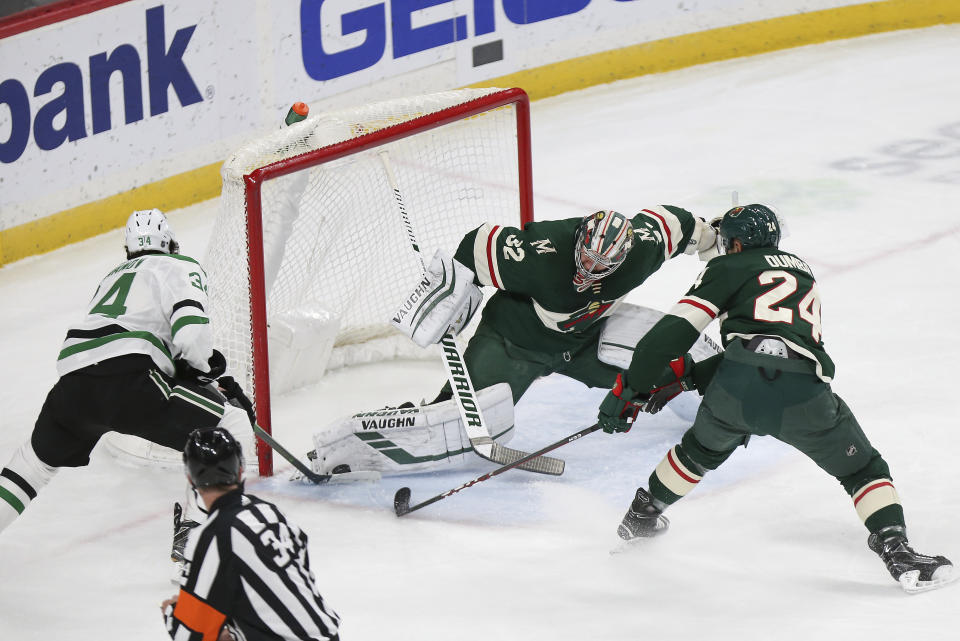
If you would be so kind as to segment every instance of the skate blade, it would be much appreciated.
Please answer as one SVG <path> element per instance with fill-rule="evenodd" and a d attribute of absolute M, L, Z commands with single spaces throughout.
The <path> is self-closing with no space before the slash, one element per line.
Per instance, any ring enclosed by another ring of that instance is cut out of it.
<path fill-rule="evenodd" d="M 931 580 L 923 581 L 918 580 L 919 576 L 919 570 L 906 572 L 900 576 L 899 582 L 903 590 L 909 594 L 915 594 L 941 588 L 955 581 L 960 578 L 960 573 L 954 570 L 953 566 L 943 566 L 935 571 L 934 575 Z"/>

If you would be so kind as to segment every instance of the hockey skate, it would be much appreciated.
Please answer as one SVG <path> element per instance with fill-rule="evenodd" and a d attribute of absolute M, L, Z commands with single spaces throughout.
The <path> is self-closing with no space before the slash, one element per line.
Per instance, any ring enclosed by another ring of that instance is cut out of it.
<path fill-rule="evenodd" d="M 881 529 L 878 533 L 869 534 L 868 547 L 878 554 L 893 578 L 899 582 L 903 590 L 909 593 L 915 593 L 938 588 L 960 577 L 953 569 L 951 562 L 943 556 L 929 556 L 916 553 L 910 546 L 903 528 L 895 526 Z"/>
<path fill-rule="evenodd" d="M 669 520 L 662 515 L 662 509 L 656 505 L 657 501 L 643 488 L 638 488 L 634 499 L 631 505 L 618 528 L 618 535 L 626 541 L 657 536 L 666 532 L 669 526 Z"/>
<path fill-rule="evenodd" d="M 171 552 L 171 560 L 177 565 L 182 567 L 186 561 L 185 556 L 185 549 L 190 531 L 200 524 L 190 519 L 183 519 L 183 509 L 180 503 L 175 503 L 173 520 L 174 524 L 174 533 Z"/>

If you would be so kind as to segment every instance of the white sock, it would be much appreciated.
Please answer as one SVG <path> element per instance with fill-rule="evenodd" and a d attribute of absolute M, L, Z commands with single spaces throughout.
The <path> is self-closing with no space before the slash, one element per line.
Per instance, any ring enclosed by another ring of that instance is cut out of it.
<path fill-rule="evenodd" d="M 46 465 L 37 456 L 31 444 L 29 440 L 16 451 L 7 465 L 0 472 L 0 532 L 9 525 L 26 509 L 42 487 L 46 485 L 57 471 L 57 468 Z"/>
<path fill-rule="evenodd" d="M 197 523 L 203 523 L 208 516 L 208 512 L 195 488 L 188 483 L 187 485 L 185 499 L 183 507 L 183 519 L 193 521 Z"/>

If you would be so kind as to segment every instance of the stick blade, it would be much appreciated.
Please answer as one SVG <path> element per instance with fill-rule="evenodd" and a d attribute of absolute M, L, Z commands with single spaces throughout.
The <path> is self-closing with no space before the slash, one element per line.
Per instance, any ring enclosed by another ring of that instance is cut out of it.
<path fill-rule="evenodd" d="M 410 512 L 410 505 L 411 491 L 409 487 L 401 487 L 396 493 L 394 497 L 394 508 L 395 512 L 398 517 Z"/>
<path fill-rule="evenodd" d="M 516 467 L 521 470 L 550 475 L 562 475 L 565 468 L 565 460 L 548 456 L 540 455 Z M 505 465 L 526 457 L 528 453 L 494 443 L 489 458 L 493 461 Z"/>

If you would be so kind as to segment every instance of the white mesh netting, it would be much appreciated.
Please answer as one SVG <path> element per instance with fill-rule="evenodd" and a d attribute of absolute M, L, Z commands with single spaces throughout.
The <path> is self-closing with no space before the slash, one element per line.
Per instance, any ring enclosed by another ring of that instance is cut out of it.
<path fill-rule="evenodd" d="M 310 380 L 301 374 L 288 376 L 287 369 L 309 367 L 319 376 L 325 368 L 402 356 L 423 357 L 423 351 L 389 327 L 388 320 L 422 272 L 421 264 L 408 239 L 379 151 L 387 150 L 425 262 L 439 247 L 452 254 L 465 233 L 487 221 L 518 225 L 521 221 L 516 110 L 511 104 L 331 161 L 320 162 L 321 152 L 310 155 L 297 173 L 264 181 L 261 197 L 266 304 L 270 338 L 271 395 Z M 346 141 L 355 141 L 362 135 L 423 116 L 425 125 L 448 108 L 502 91 L 495 89 L 470 89 L 389 101 L 337 112 L 312 114 L 304 121 L 279 130 L 238 150 L 222 167 L 223 187 L 219 212 L 203 263 L 209 273 L 210 313 L 219 348 L 227 357 L 229 370 L 254 397 L 256 393 L 252 345 L 249 252 L 244 175 L 269 164 Z M 328 332 L 334 349 L 325 363 L 325 349 L 309 350 Z M 301 358 L 282 358 L 277 354 L 286 347 L 301 351 Z"/>

